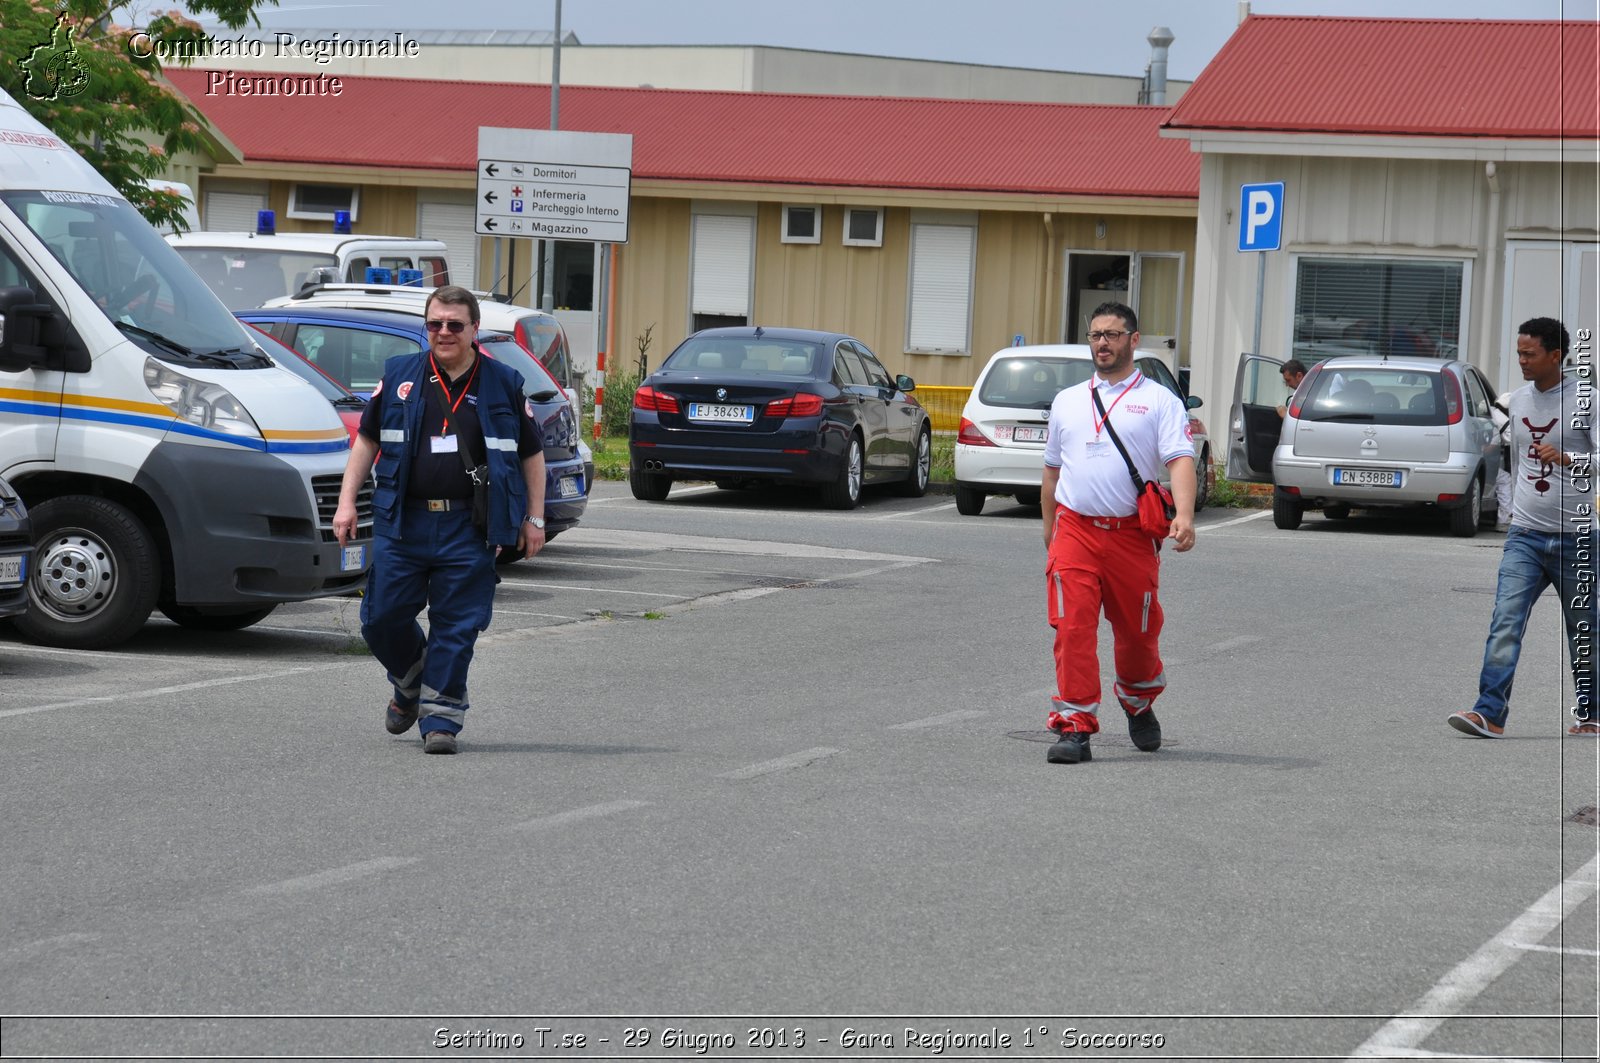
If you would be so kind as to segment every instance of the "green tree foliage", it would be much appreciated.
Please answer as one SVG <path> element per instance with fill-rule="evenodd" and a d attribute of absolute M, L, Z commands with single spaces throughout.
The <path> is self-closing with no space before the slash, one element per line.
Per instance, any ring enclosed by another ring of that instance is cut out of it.
<path fill-rule="evenodd" d="M 147 187 L 145 179 L 161 176 L 171 155 L 204 148 L 204 120 L 199 111 L 161 76 L 161 63 L 148 43 L 160 40 L 170 55 L 204 54 L 206 34 L 201 25 L 177 10 L 160 13 L 135 25 L 118 25 L 117 18 L 135 19 L 124 3 L 95 0 L 0 0 L 0 88 L 82 155 L 152 223 L 183 229 L 181 196 Z M 194 0 L 189 9 L 197 15 L 212 15 L 224 26 L 237 30 L 248 22 L 260 25 L 254 11 L 263 0 Z"/>

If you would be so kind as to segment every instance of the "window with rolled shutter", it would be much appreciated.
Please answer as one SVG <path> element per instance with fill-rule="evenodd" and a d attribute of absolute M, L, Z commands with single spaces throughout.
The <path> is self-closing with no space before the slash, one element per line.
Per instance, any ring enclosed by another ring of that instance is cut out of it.
<path fill-rule="evenodd" d="M 917 352 L 948 354 L 970 353 L 970 326 L 977 227 L 969 225 L 915 224 L 911 228 L 911 268 L 906 349 Z"/>
<path fill-rule="evenodd" d="M 705 214 L 697 214 L 693 217 L 691 311 L 696 316 L 745 318 L 749 317 L 753 267 L 754 217 Z"/>
<path fill-rule="evenodd" d="M 473 205 L 430 201 L 421 201 L 418 206 L 418 236 L 441 241 L 448 247 L 450 282 L 470 288 L 478 288 L 476 266 L 478 239 L 475 229 L 475 215 Z"/>
<path fill-rule="evenodd" d="M 205 194 L 203 226 L 210 231 L 237 231 L 256 232 L 258 212 L 269 208 L 266 194 L 232 192 L 209 190 Z"/>
<path fill-rule="evenodd" d="M 1305 258 L 1299 259 L 1296 283 L 1294 356 L 1309 366 L 1319 359 L 1339 354 L 1370 353 L 1388 356 L 1456 357 L 1461 333 L 1464 262 L 1367 258 Z"/>

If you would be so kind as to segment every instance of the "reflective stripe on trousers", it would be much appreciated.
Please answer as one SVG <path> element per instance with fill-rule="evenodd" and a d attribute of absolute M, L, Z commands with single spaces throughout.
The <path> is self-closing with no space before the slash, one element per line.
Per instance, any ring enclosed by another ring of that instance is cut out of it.
<path fill-rule="evenodd" d="M 1097 714 L 1101 696 L 1098 650 L 1098 630 L 1102 611 L 1111 625 L 1114 641 L 1116 695 L 1125 711 L 1136 714 L 1147 710 L 1166 685 L 1158 644 L 1164 619 L 1158 594 L 1159 546 L 1133 523 L 1114 528 L 1097 527 L 1092 520 L 1062 509 L 1058 515 L 1047 566 L 1047 616 L 1055 632 L 1054 647 L 1058 700 L 1072 710 Z"/>

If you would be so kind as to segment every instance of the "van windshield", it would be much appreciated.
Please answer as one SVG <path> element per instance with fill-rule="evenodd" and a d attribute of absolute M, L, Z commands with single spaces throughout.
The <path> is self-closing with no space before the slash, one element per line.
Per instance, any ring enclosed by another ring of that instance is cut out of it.
<path fill-rule="evenodd" d="M 131 339 L 156 357 L 175 362 L 201 361 L 207 364 L 264 365 L 242 328 L 169 246 L 131 205 L 118 197 L 86 193 L 27 190 L 0 192 L 0 199 L 48 249 L 101 311 Z"/>
<path fill-rule="evenodd" d="M 257 309 L 270 300 L 293 294 L 309 283 L 322 283 L 339 280 L 337 256 L 330 253 L 185 245 L 176 249 L 180 256 L 230 310 Z"/>

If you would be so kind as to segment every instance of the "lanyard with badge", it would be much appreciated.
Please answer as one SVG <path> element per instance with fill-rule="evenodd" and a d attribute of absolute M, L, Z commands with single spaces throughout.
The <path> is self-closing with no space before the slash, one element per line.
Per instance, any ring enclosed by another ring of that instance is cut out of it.
<path fill-rule="evenodd" d="M 452 399 L 449 388 L 445 381 L 445 375 L 440 371 L 430 351 L 429 360 L 434 380 L 441 390 L 444 400 L 444 416 L 439 435 L 430 438 L 430 448 L 432 453 L 452 453 L 458 451 L 458 437 L 449 433 L 450 418 L 457 410 L 470 391 L 478 370 L 478 362 L 475 357 L 472 370 L 463 385 L 460 393 Z"/>
<path fill-rule="evenodd" d="M 1091 404 L 1091 418 L 1095 431 L 1095 437 L 1085 442 L 1085 456 L 1089 458 L 1103 457 L 1109 454 L 1108 444 L 1099 437 L 1109 420 L 1111 410 L 1142 378 L 1142 371 L 1137 371 L 1133 377 L 1112 400 L 1110 404 L 1102 409 L 1097 394 L 1098 383 L 1092 379 L 1090 392 Z"/>

